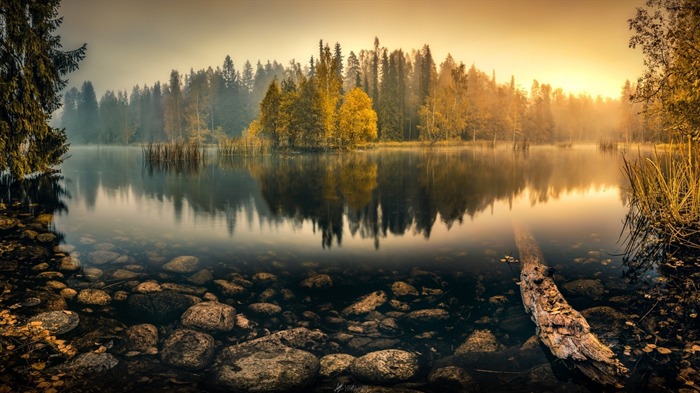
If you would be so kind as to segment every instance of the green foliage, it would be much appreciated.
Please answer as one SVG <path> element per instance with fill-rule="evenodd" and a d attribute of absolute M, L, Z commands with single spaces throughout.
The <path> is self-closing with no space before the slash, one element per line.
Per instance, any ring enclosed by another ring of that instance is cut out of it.
<path fill-rule="evenodd" d="M 84 58 L 86 46 L 70 51 L 62 51 L 59 36 L 53 34 L 62 21 L 58 16 L 59 0 L 4 0 L 0 4 L 0 105 L 3 109 L 0 113 L 0 170 L 8 170 L 16 178 L 20 179 L 31 172 L 48 170 L 52 166 L 58 164 L 68 149 L 64 130 L 51 127 L 47 124 L 52 114 L 60 105 L 60 91 L 67 85 L 63 76 L 77 68 L 78 62 Z"/>

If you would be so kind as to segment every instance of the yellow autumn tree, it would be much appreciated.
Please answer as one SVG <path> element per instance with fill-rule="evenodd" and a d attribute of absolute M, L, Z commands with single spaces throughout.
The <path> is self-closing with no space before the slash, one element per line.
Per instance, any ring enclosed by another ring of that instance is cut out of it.
<path fill-rule="evenodd" d="M 354 148 L 377 138 L 377 115 L 372 106 L 372 102 L 369 96 L 360 88 L 355 88 L 345 94 L 343 102 L 338 112 L 337 141 L 340 148 Z"/>

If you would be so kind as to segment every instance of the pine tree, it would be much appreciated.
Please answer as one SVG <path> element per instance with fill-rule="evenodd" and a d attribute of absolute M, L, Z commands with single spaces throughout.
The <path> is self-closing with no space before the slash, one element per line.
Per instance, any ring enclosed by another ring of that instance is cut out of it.
<path fill-rule="evenodd" d="M 260 113 L 259 122 L 260 120 L 261 133 L 263 136 L 272 140 L 275 147 L 279 147 L 280 143 L 280 134 L 278 125 L 280 105 L 281 103 L 281 92 L 276 79 L 273 80 L 268 89 L 265 96 L 260 104 Z"/>
<path fill-rule="evenodd" d="M 164 129 L 170 140 L 179 139 L 183 139 L 183 97 L 181 89 L 181 83 L 179 74 L 177 70 L 172 70 L 170 77 L 169 83 L 166 90 L 164 117 Z"/>
<path fill-rule="evenodd" d="M 90 81 L 85 81 L 81 87 L 80 96 L 77 107 L 78 129 L 79 140 L 83 143 L 100 143 L 98 131 L 98 104 L 93 85 Z"/>
<path fill-rule="evenodd" d="M 78 62 L 84 58 L 86 45 L 72 51 L 61 51 L 60 36 L 53 34 L 63 21 L 58 16 L 60 0 L 2 0 L 0 4 L 0 86 L 0 160 L 0 171 L 8 170 L 14 179 L 23 179 L 25 175 L 37 171 L 46 171 L 52 166 L 59 164 L 68 149 L 65 130 L 53 128 L 48 125 L 52 113 L 61 106 L 60 92 L 66 85 L 67 81 L 63 77 L 78 67 Z"/>
<path fill-rule="evenodd" d="M 63 112 L 61 120 L 61 127 L 63 127 L 68 135 L 69 139 L 77 137 L 76 133 L 78 125 L 77 111 L 77 107 L 80 96 L 80 91 L 75 87 L 73 87 L 65 93 L 64 97 Z"/>

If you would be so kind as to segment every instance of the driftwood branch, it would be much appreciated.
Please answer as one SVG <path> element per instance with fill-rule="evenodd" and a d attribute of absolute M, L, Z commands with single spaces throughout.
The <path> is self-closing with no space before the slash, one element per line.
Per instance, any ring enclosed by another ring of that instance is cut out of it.
<path fill-rule="evenodd" d="M 536 331 L 539 338 L 550 350 L 552 354 L 558 358 L 566 361 L 591 379 L 605 385 L 621 386 L 621 380 L 629 371 L 617 358 L 613 351 L 599 340 L 590 330 L 590 326 L 582 315 L 569 305 L 550 276 L 549 269 L 544 263 L 544 259 L 537 243 L 530 232 L 521 224 L 514 224 L 515 241 L 520 255 L 521 265 L 520 287 L 524 308 L 536 325 Z"/>

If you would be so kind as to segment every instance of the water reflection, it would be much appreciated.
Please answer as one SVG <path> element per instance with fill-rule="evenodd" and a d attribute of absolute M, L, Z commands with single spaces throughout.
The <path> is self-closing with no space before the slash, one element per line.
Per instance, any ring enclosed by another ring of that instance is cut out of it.
<path fill-rule="evenodd" d="M 72 158 L 64 163 L 63 170 L 75 195 L 73 205 L 83 204 L 88 212 L 100 203 L 128 214 L 146 206 L 158 206 L 164 219 L 163 226 L 168 225 L 167 212 L 162 212 L 163 206 L 172 206 L 172 220 L 177 225 L 186 226 L 190 222 L 225 223 L 229 237 L 242 227 L 238 221 L 244 216 L 250 230 L 256 223 L 283 231 L 303 231 L 307 222 L 324 249 L 343 244 L 344 236 L 369 240 L 379 249 L 381 240 L 391 236 L 418 235 L 430 240 L 437 224 L 449 229 L 485 213 L 493 215 L 494 205 L 502 203 L 512 210 L 514 201 L 525 198 L 529 206 L 546 204 L 565 195 L 579 194 L 584 198 L 593 198 L 602 193 L 611 192 L 617 194 L 622 208 L 626 195 L 619 189 L 623 181 L 616 156 L 602 155 L 592 148 L 559 149 L 552 147 L 532 148 L 528 155 L 508 149 L 461 148 L 424 150 L 414 149 L 331 154 L 295 155 L 284 157 L 231 158 L 221 161 L 213 153 L 201 168 L 193 171 L 170 171 L 166 168 L 145 171 L 139 149 L 125 148 L 75 148 Z M 266 236 L 282 236 L 264 229 Z M 145 218 L 132 217 L 134 224 Z M 598 210 L 583 215 L 600 214 Z"/>

